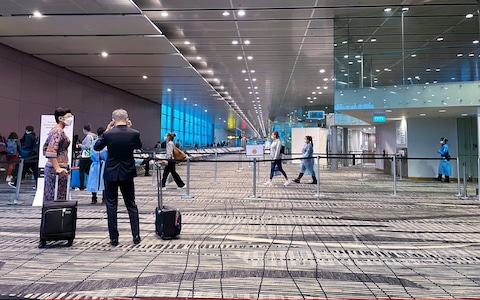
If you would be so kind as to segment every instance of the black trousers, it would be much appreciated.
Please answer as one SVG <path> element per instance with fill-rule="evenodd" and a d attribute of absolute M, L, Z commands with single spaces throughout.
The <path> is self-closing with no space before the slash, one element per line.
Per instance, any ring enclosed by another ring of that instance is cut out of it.
<path fill-rule="evenodd" d="M 79 164 L 80 188 L 81 189 L 85 189 L 85 174 L 89 174 L 90 167 L 92 162 L 91 158 L 80 158 Z"/>
<path fill-rule="evenodd" d="M 105 180 L 105 202 L 107 210 L 108 223 L 108 227 L 110 239 L 118 239 L 119 236 L 117 220 L 118 200 L 118 188 L 120 188 L 129 217 L 132 235 L 134 237 L 139 235 L 139 215 L 137 206 L 135 200 L 134 182 L 132 177 L 132 180 L 118 181 L 111 181 Z"/>
<path fill-rule="evenodd" d="M 174 180 L 178 187 L 183 187 L 185 184 L 179 175 L 176 171 L 176 164 L 175 160 L 168 160 L 168 164 L 165 166 L 162 178 L 162 187 L 165 187 L 167 178 L 169 173 L 171 173 Z"/>

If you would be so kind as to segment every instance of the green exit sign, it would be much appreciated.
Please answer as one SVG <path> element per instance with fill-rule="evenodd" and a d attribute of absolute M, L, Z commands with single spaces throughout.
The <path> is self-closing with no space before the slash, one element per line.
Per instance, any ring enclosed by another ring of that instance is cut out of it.
<path fill-rule="evenodd" d="M 386 121 L 386 117 L 383 115 L 374 115 L 373 118 L 373 122 L 378 123 L 384 123 Z"/>

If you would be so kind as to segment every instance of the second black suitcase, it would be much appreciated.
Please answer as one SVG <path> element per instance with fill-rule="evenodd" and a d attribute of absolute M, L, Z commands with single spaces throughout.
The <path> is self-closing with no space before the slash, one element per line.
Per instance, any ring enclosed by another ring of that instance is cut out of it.
<path fill-rule="evenodd" d="M 180 210 L 164 206 L 163 205 L 163 197 L 161 189 L 160 170 L 160 165 L 156 165 L 157 179 L 157 190 L 158 206 L 155 210 L 155 226 L 157 235 L 164 239 L 171 239 L 176 238 L 180 234 L 181 230 L 181 215 Z"/>
<path fill-rule="evenodd" d="M 47 241 L 67 240 L 67 246 L 71 246 L 75 237 L 77 216 L 77 201 L 50 201 L 48 202 L 44 202 L 42 209 L 41 223 L 40 228 L 40 239 L 39 248 L 44 248 Z M 69 192 L 70 188 L 69 184 L 70 180 L 70 175 L 68 175 L 67 184 L 67 200 L 69 197 Z M 56 191 L 58 188 L 58 174 L 56 180 Z"/>

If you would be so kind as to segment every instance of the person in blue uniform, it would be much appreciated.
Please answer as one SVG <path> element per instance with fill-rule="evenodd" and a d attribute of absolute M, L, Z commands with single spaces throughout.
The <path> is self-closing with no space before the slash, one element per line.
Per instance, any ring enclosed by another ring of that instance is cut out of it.
<path fill-rule="evenodd" d="M 438 181 L 442 181 L 442 177 L 445 176 L 445 178 L 444 182 L 450 182 L 451 170 L 450 160 L 449 147 L 447 143 L 449 141 L 445 138 L 443 136 L 440 140 L 441 148 L 436 152 L 441 155 L 441 159 L 438 170 L 438 177 L 435 179 Z"/>

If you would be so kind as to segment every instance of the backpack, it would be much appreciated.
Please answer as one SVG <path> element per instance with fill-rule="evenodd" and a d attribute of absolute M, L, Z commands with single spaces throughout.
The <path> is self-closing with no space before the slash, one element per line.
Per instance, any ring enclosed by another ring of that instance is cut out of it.
<path fill-rule="evenodd" d="M 13 155 L 17 154 L 18 150 L 17 145 L 17 140 L 15 139 L 7 139 L 7 141 L 6 146 L 7 144 L 6 151 L 7 155 Z"/>

